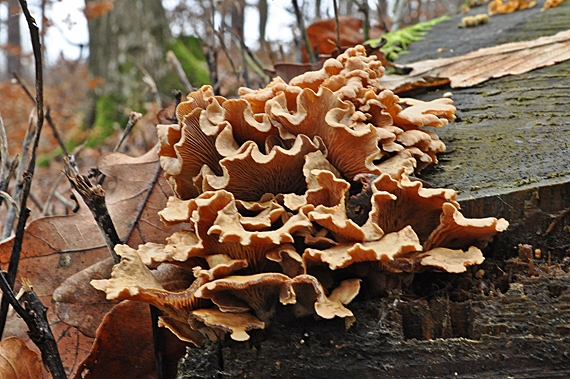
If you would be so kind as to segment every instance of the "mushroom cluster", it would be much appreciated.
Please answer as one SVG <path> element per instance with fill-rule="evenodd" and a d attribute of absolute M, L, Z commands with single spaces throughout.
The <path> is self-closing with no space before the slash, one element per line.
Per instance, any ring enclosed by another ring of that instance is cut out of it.
<path fill-rule="evenodd" d="M 122 259 L 114 268 L 110 279 L 91 282 L 97 288 L 106 292 L 108 299 L 130 299 L 151 303 L 163 311 L 160 322 L 181 338 L 199 346 L 228 332 L 234 340 L 248 340 L 248 330 L 265 328 L 280 302 L 297 317 L 345 318 L 348 326 L 355 318 L 346 306 L 362 288 L 386 285 L 385 276 L 434 269 L 457 273 L 484 260 L 480 249 L 509 224 L 502 218 L 466 219 L 461 213 L 453 189 L 426 188 L 410 174 L 437 160 L 436 154 L 445 150 L 443 142 L 424 126 L 441 127 L 455 118 L 452 99 L 443 98 L 429 102 L 400 98 L 382 86 L 383 65 L 373 56 L 368 56 L 361 45 L 325 62 L 321 70 L 305 73 L 286 83 L 278 78 L 261 90 L 241 89 L 238 100 L 215 96 L 211 87 L 205 86 L 189 95 L 176 109 L 177 124 L 158 126 L 160 162 L 176 195 L 159 214 L 164 224 L 182 226 L 163 244 L 147 243 L 136 250 L 121 244 L 115 249 Z M 193 272 L 194 280 L 177 292 L 166 290 L 150 271 L 160 265 L 175 265 Z M 365 288 L 376 293 L 382 288 Z"/>

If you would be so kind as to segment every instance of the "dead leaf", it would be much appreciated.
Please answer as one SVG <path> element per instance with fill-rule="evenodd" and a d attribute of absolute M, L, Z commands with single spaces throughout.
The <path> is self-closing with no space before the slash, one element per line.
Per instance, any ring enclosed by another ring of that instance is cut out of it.
<path fill-rule="evenodd" d="M 53 292 L 66 278 L 108 257 L 109 252 L 89 210 L 84 204 L 77 213 L 67 216 L 48 217 L 35 220 L 28 225 L 24 239 L 18 275 L 30 280 L 35 291 L 46 306 L 50 306 Z M 172 227 L 168 229 L 163 225 L 158 216 L 158 211 L 164 208 L 168 196 L 173 193 L 161 172 L 156 149 L 136 159 L 119 153 L 110 154 L 100 159 L 99 168 L 107 177 L 108 187 L 106 199 L 109 211 L 119 235 L 128 245 L 135 246 L 149 242 L 163 242 L 172 232 Z M 62 323 L 51 306 L 47 316 L 58 344 L 64 365 L 68 373 L 74 372 L 77 363 L 83 360 L 92 343 L 92 338 L 86 337 L 75 329 Z M 15 335 L 27 341 L 27 327 L 19 318 L 14 315 L 7 321 L 6 336 Z M 5 269 L 11 253 L 12 239 L 0 244 L 0 264 Z"/>
<path fill-rule="evenodd" d="M 110 274 L 114 263 L 111 256 L 75 274 L 68 278 L 54 291 L 53 296 L 55 303 L 55 309 L 60 320 L 67 324 L 78 328 L 84 335 L 94 338 L 97 330 L 104 317 L 112 308 L 118 302 L 106 300 L 105 293 L 97 290 L 89 284 L 92 279 L 106 279 Z"/>
<path fill-rule="evenodd" d="M 449 79 L 452 88 L 462 88 L 474 86 L 492 78 L 498 78 L 509 75 L 518 75 L 539 68 L 552 65 L 570 59 L 570 29 L 551 36 L 543 37 L 530 41 L 511 43 L 485 48 L 456 57 L 422 61 L 406 65 L 413 69 L 407 76 L 393 75 L 385 75 L 382 79 L 382 84 L 397 93 L 426 85 L 426 81 L 433 80 L 437 85 L 438 81 L 432 78 Z"/>
<path fill-rule="evenodd" d="M 99 17 L 114 10 L 114 0 L 100 0 L 94 1 L 86 2 L 84 10 L 85 17 L 89 20 Z"/>
<path fill-rule="evenodd" d="M 105 379 L 109 378 L 136 379 L 156 379 L 155 368 L 155 362 L 150 313 L 148 304 L 132 301 L 124 301 L 117 305 L 106 315 L 97 332 L 96 340 L 87 358 L 81 363 L 80 368 L 73 379 Z M 175 378 L 178 359 L 184 355 L 186 345 L 166 329 L 160 328 L 160 338 L 164 349 L 163 354 L 164 378 Z"/>
<path fill-rule="evenodd" d="M 10 337 L 0 341 L 0 378 L 5 379 L 37 379 L 42 377 L 43 369 L 42 363 L 40 355 L 28 348 L 26 344 L 22 339 L 15 337 Z"/>
<path fill-rule="evenodd" d="M 307 27 L 307 34 L 311 45 L 314 51 L 318 54 L 329 55 L 337 50 L 337 43 L 336 22 L 334 18 L 319 20 Z M 364 36 L 362 32 L 363 26 L 363 21 L 357 17 L 349 16 L 339 16 L 340 34 L 340 46 L 355 46 L 364 42 Z M 379 27 L 373 27 L 370 31 L 371 35 L 370 38 L 378 38 L 384 30 Z M 304 63 L 309 61 L 303 45 L 302 52 L 302 57 Z"/>

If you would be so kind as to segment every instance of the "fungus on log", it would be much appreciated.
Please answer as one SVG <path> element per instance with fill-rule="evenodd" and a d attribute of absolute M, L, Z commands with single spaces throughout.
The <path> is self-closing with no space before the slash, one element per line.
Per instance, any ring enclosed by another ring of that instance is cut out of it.
<path fill-rule="evenodd" d="M 455 108 L 451 99 L 437 99 L 430 102 L 401 98 L 382 86 L 383 66 L 375 56 L 367 56 L 364 47 L 358 45 L 325 62 L 322 69 L 300 75 L 287 83 L 278 77 L 261 90 L 241 89 L 238 100 L 215 96 L 211 87 L 205 86 L 189 95 L 176 109 L 178 124 L 157 126 L 161 148 L 158 156 L 175 196 L 159 214 L 165 225 L 179 228 L 165 241 L 143 245 L 136 250 L 120 245 L 115 248 L 123 258 L 114 268 L 111 279 L 92 282 L 110 298 L 146 301 L 162 309 L 161 324 L 173 330 L 180 338 L 202 345 L 207 338 L 215 339 L 228 332 L 234 340 L 248 340 L 250 330 L 267 327 L 279 302 L 297 317 L 344 318 L 348 327 L 356 318 L 346 306 L 361 292 L 378 293 L 380 289 L 361 287 L 362 278 L 369 287 L 383 281 L 378 275 L 404 275 L 433 269 L 456 273 L 483 261 L 481 250 L 495 234 L 506 229 L 508 221 L 493 218 L 467 219 L 461 213 L 453 189 L 427 188 L 408 176 L 437 160 L 436 154 L 445 150 L 444 142 L 424 126 L 441 127 L 454 119 Z M 148 269 L 170 264 L 193 274 L 195 280 L 185 288 L 167 291 Z"/>

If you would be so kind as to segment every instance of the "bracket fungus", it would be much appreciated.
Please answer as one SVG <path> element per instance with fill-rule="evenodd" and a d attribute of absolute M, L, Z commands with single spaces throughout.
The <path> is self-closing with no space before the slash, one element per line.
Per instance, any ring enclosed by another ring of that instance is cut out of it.
<path fill-rule="evenodd" d="M 379 292 L 365 287 L 375 280 L 360 281 L 381 273 L 409 275 L 427 270 L 458 272 L 483 261 L 482 248 L 509 223 L 495 218 L 469 219 L 463 216 L 452 189 L 426 188 L 409 175 L 436 160 L 436 154 L 445 150 L 445 144 L 425 126 L 440 127 L 455 119 L 452 99 L 439 99 L 429 102 L 401 98 L 382 86 L 383 66 L 375 56 L 367 56 L 363 46 L 356 46 L 325 62 L 322 69 L 297 76 L 288 83 L 278 78 L 260 90 L 241 89 L 239 99 L 227 99 L 216 95 L 208 85 L 192 93 L 176 107 L 177 124 L 158 125 L 160 163 L 177 197 L 170 199 L 160 215 L 164 223 L 178 228 L 167 241 L 140 246 L 138 250 L 116 246 L 122 260 L 113 270 L 111 279 L 93 282 L 97 288 L 106 291 L 108 298 L 147 301 L 163 311 L 161 323 L 181 337 L 199 346 L 228 332 L 234 340 L 248 340 L 248 331 L 268 326 L 276 309 L 291 309 L 293 315 L 321 318 L 343 317 L 349 326 L 355 317 L 346 306 L 361 291 Z M 192 272 L 195 278 L 188 288 L 168 292 L 154 277 L 150 268 L 170 263 Z"/>

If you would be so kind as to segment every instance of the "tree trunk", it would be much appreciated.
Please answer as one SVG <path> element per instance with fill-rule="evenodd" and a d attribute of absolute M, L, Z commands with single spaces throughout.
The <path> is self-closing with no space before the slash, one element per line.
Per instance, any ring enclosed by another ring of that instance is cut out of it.
<path fill-rule="evenodd" d="M 138 0 L 136 1 L 116 1 L 111 11 L 88 19 L 88 24 L 90 39 L 89 71 L 92 77 L 104 79 L 104 85 L 97 88 L 93 97 L 97 98 L 104 95 L 112 96 L 122 108 L 139 109 L 143 101 L 151 98 L 148 85 L 143 82 L 143 69 L 147 71 L 158 85 L 168 72 L 168 68 L 165 58 L 167 47 L 172 38 L 164 9 L 160 0 Z M 147 93 L 148 99 L 141 98 L 141 94 Z M 92 124 L 94 117 L 88 118 L 88 123 Z M 88 0 L 87 5 L 95 1 Z"/>
<path fill-rule="evenodd" d="M 8 0 L 9 15 L 7 25 L 8 40 L 7 59 L 7 75 L 9 75 L 13 72 L 21 73 L 22 69 L 21 58 L 21 45 L 20 22 L 20 6 L 18 0 Z"/>

